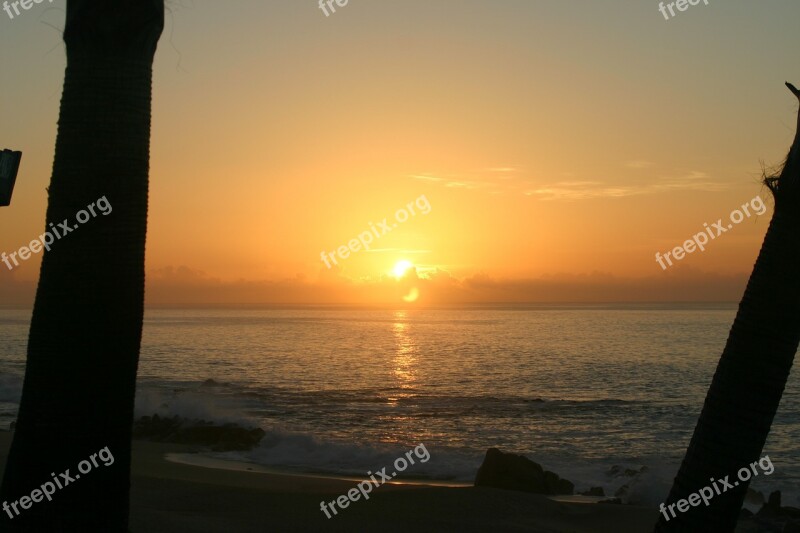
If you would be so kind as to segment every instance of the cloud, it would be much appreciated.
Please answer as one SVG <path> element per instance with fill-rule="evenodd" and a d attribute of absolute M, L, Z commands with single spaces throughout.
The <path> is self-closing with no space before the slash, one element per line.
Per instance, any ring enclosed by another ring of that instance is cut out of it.
<path fill-rule="evenodd" d="M 408 175 L 407 177 L 418 180 L 432 182 L 450 188 L 456 188 L 468 190 L 482 190 L 494 194 L 516 190 L 521 186 L 521 178 L 517 174 L 520 170 L 513 166 L 498 166 L 456 173 L 436 174 L 428 172 Z"/>
<path fill-rule="evenodd" d="M 636 278 L 615 276 L 609 273 L 559 274 L 517 279 L 497 278 L 485 273 L 479 273 L 460 279 L 438 267 L 420 267 L 410 276 L 399 281 L 388 275 L 375 279 L 355 280 L 345 277 L 340 270 L 322 268 L 317 279 L 307 279 L 301 276 L 276 280 L 223 280 L 186 266 L 160 268 L 147 272 L 147 306 L 287 305 L 399 305 L 412 288 L 418 289 L 419 298 L 415 305 L 432 306 L 483 304 L 615 303 L 678 302 L 736 302 L 741 298 L 747 279 L 747 274 L 724 275 L 700 271 L 686 265 L 677 265 L 665 272 L 659 271 L 650 276 Z M 0 273 L 0 299 L 4 306 L 32 307 L 36 283 L 15 279 L 7 273 Z"/>
<path fill-rule="evenodd" d="M 618 277 L 608 273 L 596 272 L 585 274 L 560 274 L 544 276 L 533 279 L 495 279 L 483 274 L 466 279 L 462 283 L 485 301 L 493 297 L 495 302 L 514 303 L 623 303 L 672 302 L 734 302 L 739 300 L 747 280 L 746 274 L 724 275 L 704 272 L 688 267 L 682 266 L 670 272 L 661 272 L 652 276 L 633 278 Z"/>
<path fill-rule="evenodd" d="M 681 176 L 663 178 L 650 187 L 654 192 L 658 192 L 674 190 L 689 190 L 711 192 L 718 192 L 729 188 L 726 184 L 716 182 L 710 179 L 707 173 L 700 171 L 690 171 L 689 173 Z"/>
<path fill-rule="evenodd" d="M 518 171 L 518 169 L 514 167 L 492 167 L 484 169 L 486 172 L 495 173 L 505 174 L 514 173 Z M 510 179 L 510 176 L 500 176 L 499 179 Z"/>
<path fill-rule="evenodd" d="M 703 272 L 681 264 L 667 271 L 640 278 L 618 277 L 608 273 L 562 274 L 520 279 L 495 278 L 485 273 L 480 273 L 461 279 L 440 268 L 422 268 L 413 275 L 399 281 L 387 275 L 379 279 L 355 280 L 344 277 L 341 272 L 325 269 L 317 280 L 295 278 L 272 281 L 252 281 L 244 280 L 222 281 L 189 268 L 161 269 L 161 274 L 148 276 L 148 305 L 268 304 L 327 305 L 396 305 L 413 287 L 419 291 L 418 305 L 425 306 L 503 303 L 518 304 L 537 303 L 690 302 L 735 302 L 740 298 L 747 279 L 747 274 L 725 275 Z"/>
<path fill-rule="evenodd" d="M 652 178 L 648 183 L 643 184 L 641 178 L 634 183 L 614 183 L 609 180 L 578 180 L 574 179 L 532 184 L 532 180 L 525 178 L 517 167 L 508 167 L 495 167 L 458 174 L 444 174 L 435 176 L 429 173 L 409 175 L 413 179 L 429 181 L 451 189 L 480 190 L 493 194 L 514 193 L 546 201 L 567 201 L 588 200 L 602 198 L 618 198 L 658 194 L 675 191 L 691 191 L 718 192 L 729 188 L 725 184 L 715 181 L 704 171 L 692 170 L 680 175 L 670 175 Z M 654 165 L 647 161 L 630 161 L 625 164 L 629 168 L 644 169 Z"/>
<path fill-rule="evenodd" d="M 531 190 L 525 191 L 524 195 L 531 196 L 536 196 L 543 200 L 582 200 L 598 198 L 621 197 L 636 195 L 638 190 L 634 187 L 606 187 L 598 182 L 585 181 L 587 182 L 559 182 L 543 187 Z"/>
<path fill-rule="evenodd" d="M 705 172 L 699 171 L 691 171 L 684 175 L 659 178 L 648 184 L 626 185 L 611 185 L 598 181 L 562 181 L 528 190 L 523 193 L 528 196 L 535 196 L 543 200 L 582 200 L 600 198 L 618 198 L 645 195 L 650 195 L 680 190 L 689 191 L 717 192 L 727 189 L 727 185 L 711 180 Z"/>

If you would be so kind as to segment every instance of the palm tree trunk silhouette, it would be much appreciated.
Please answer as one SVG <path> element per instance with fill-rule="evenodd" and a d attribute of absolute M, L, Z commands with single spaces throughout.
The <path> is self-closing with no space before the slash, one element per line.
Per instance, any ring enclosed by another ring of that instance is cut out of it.
<path fill-rule="evenodd" d="M 729 476 L 728 483 L 737 486 L 723 491 L 723 483 L 716 482 L 721 494 L 715 492 L 707 507 L 701 502 L 684 513 L 675 508 L 675 518 L 668 509 L 655 526 L 657 532 L 711 531 L 718 532 L 734 530 L 749 481 L 739 481 L 738 472 L 759 459 L 786 384 L 800 339 L 800 172 L 800 112 L 796 136 L 780 175 L 765 180 L 775 199 L 774 213 L 709 390 L 693 436 L 666 503 L 673 504 L 706 486 L 712 487 L 712 481 Z M 787 82 L 791 91 L 800 101 L 800 91 Z M 771 457 L 777 470 L 781 459 Z"/>
<path fill-rule="evenodd" d="M 68 0 L 64 36 L 67 60 L 45 228 L 57 230 L 65 219 L 74 228 L 77 213 L 104 196 L 113 208 L 108 216 L 99 215 L 65 235 L 44 253 L 29 335 L 26 371 L 17 423 L 0 492 L 0 501 L 17 502 L 17 513 L 1 511 L 2 531 L 128 531 L 131 435 L 135 386 L 143 317 L 145 244 L 147 219 L 152 63 L 164 21 L 164 0 Z M 63 486 L 48 499 L 23 507 L 21 499 L 56 477 Z M 114 461 L 109 467 L 99 460 L 87 474 L 79 470 L 79 463 L 107 446 Z M 69 469 L 70 483 L 59 475 Z"/>

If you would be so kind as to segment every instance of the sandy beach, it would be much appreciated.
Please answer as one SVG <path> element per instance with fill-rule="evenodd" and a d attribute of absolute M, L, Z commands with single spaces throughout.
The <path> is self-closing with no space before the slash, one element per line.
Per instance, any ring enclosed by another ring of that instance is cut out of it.
<path fill-rule="evenodd" d="M 650 532 L 657 517 L 657 510 L 631 506 L 556 502 L 546 497 L 518 492 L 468 487 L 462 488 L 391 484 L 375 490 L 368 501 L 359 500 L 328 520 L 320 510 L 320 501 L 333 499 L 355 486 L 352 480 L 217 469 L 177 463 L 165 460 L 166 453 L 190 453 L 191 447 L 135 441 L 133 459 L 131 529 L 133 533 L 201 533 L 287 531 L 490 531 L 563 532 Z M 0 464 L 5 464 L 11 434 L 4 431 L 0 436 Z"/>

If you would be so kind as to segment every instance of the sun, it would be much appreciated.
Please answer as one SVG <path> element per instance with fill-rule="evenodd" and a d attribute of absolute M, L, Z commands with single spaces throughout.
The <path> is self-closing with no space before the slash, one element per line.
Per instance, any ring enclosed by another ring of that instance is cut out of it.
<path fill-rule="evenodd" d="M 407 273 L 409 269 L 413 267 L 412 262 L 405 260 L 401 260 L 396 263 L 392 271 L 393 275 L 398 279 L 402 278 Z"/>

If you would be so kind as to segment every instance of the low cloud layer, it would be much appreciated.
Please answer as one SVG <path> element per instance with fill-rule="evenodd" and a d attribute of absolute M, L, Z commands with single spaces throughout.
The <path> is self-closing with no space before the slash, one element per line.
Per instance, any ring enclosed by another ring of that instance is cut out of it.
<path fill-rule="evenodd" d="M 701 272 L 688 267 L 679 267 L 644 278 L 624 278 L 598 272 L 581 275 L 554 275 L 528 279 L 501 279 L 481 274 L 458 280 L 440 269 L 419 278 L 413 270 L 408 277 L 399 281 L 390 277 L 369 281 L 354 281 L 331 271 L 323 272 L 316 281 L 302 277 L 272 281 L 222 280 L 188 267 L 169 267 L 148 272 L 147 283 L 147 304 L 152 306 L 167 305 L 233 305 L 237 304 L 348 305 L 398 305 L 404 303 L 404 296 L 416 295 L 414 305 L 426 306 L 503 303 L 603 303 L 640 302 L 737 302 L 742 295 L 747 279 L 744 273 L 730 276 Z M 0 305 L 30 307 L 35 293 L 35 283 L 16 280 L 11 273 L 0 273 Z"/>

